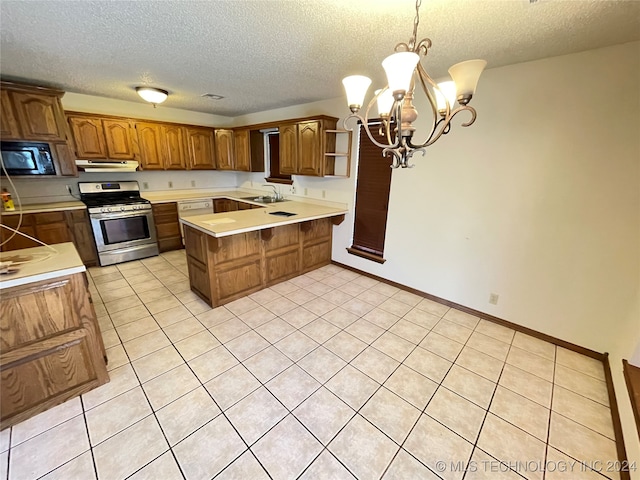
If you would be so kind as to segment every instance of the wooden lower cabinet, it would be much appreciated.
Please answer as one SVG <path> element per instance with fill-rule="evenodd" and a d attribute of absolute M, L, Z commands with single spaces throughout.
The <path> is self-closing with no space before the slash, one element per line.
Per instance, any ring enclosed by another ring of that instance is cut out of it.
<path fill-rule="evenodd" d="M 49 280 L 3 289 L 0 304 L 0 423 L 0 428 L 4 429 L 72 398 L 87 392 L 109 381 L 105 363 L 106 353 L 89 292 L 85 272 Z"/>
<path fill-rule="evenodd" d="M 156 204 L 152 205 L 155 228 L 159 251 L 164 252 L 183 248 L 176 201 L 170 203 Z"/>
<path fill-rule="evenodd" d="M 332 242 L 332 218 L 326 218 L 217 238 L 185 225 L 185 241 L 191 289 L 213 307 L 224 304 L 330 263 Z"/>

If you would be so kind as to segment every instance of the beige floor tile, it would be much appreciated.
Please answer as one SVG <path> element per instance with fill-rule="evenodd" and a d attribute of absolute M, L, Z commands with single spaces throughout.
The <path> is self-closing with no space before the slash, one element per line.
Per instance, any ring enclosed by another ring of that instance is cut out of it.
<path fill-rule="evenodd" d="M 382 309 L 378 308 L 374 308 L 363 316 L 364 319 L 386 330 L 392 327 L 396 323 L 400 320 L 399 316 Z"/>
<path fill-rule="evenodd" d="M 410 479 L 433 480 L 439 480 L 440 478 L 412 456 L 408 454 L 405 450 L 401 449 L 393 460 L 383 477 L 383 480 L 405 480 Z"/>
<path fill-rule="evenodd" d="M 205 327 L 195 318 L 190 318 L 171 325 L 163 329 L 165 333 L 173 343 L 177 342 L 205 330 Z"/>
<path fill-rule="evenodd" d="M 370 289 L 371 291 L 391 297 L 392 296 L 400 291 L 400 288 L 381 282 Z"/>
<path fill-rule="evenodd" d="M 555 374 L 555 382 L 556 384 L 604 405 L 609 406 L 608 392 L 606 387 L 606 383 L 599 380 L 593 377 L 568 368 L 561 365 L 556 365 Z"/>
<path fill-rule="evenodd" d="M 110 314 L 110 317 L 113 324 L 116 327 L 123 325 L 142 318 L 148 317 L 150 314 L 144 305 L 139 305 L 125 310 Z"/>
<path fill-rule="evenodd" d="M 372 347 L 368 347 L 351 362 L 351 365 L 375 380 L 379 383 L 383 384 L 386 380 L 400 364 L 399 362 L 376 349 Z"/>
<path fill-rule="evenodd" d="M 183 364 L 158 376 L 142 385 L 152 407 L 156 411 L 183 395 L 198 387 L 200 384 L 187 365 Z"/>
<path fill-rule="evenodd" d="M 298 419 L 305 426 L 326 446 L 344 425 L 355 415 L 355 411 L 331 392 L 324 387 L 321 387 L 292 412 Z"/>
<path fill-rule="evenodd" d="M 525 464 L 528 462 L 544 462 L 545 450 L 545 444 L 529 434 L 494 415 L 489 413 L 486 419 L 477 444 L 480 448 L 499 460 L 507 462 L 521 462 Z M 542 472 L 538 469 L 531 469 L 535 471 L 521 472 L 527 479 L 542 479 Z"/>
<path fill-rule="evenodd" d="M 123 298 L 115 299 L 111 301 L 105 301 L 104 305 L 108 313 L 111 314 L 115 313 L 135 307 L 141 305 L 143 305 L 140 299 L 135 295 L 131 294 Z"/>
<path fill-rule="evenodd" d="M 217 476 L 215 480 L 240 480 L 244 479 L 259 480 L 268 480 L 270 478 L 254 456 L 251 451 L 246 451 L 237 459 Z"/>
<path fill-rule="evenodd" d="M 371 344 L 386 331 L 382 328 L 362 318 L 352 323 L 345 328 L 345 331 L 366 343 Z"/>
<path fill-rule="evenodd" d="M 294 409 L 320 387 L 320 384 L 302 369 L 296 365 L 292 365 L 271 380 L 265 385 L 272 394 L 290 411 Z"/>
<path fill-rule="evenodd" d="M 201 382 L 205 383 L 219 375 L 239 363 L 237 359 L 223 346 L 219 346 L 189 361 L 188 364 Z"/>
<path fill-rule="evenodd" d="M 271 346 L 248 359 L 243 363 L 252 374 L 256 376 L 260 382 L 265 383 L 290 366 L 293 362 L 276 348 Z"/>
<path fill-rule="evenodd" d="M 275 316 L 272 312 L 261 306 L 258 307 L 242 314 L 238 316 L 242 321 L 254 329 L 266 323 L 275 318 Z"/>
<path fill-rule="evenodd" d="M 470 442 L 475 443 L 477 439 L 486 411 L 459 395 L 445 388 L 439 387 L 435 394 L 429 403 L 425 412 L 431 417 L 437 420 Z"/>
<path fill-rule="evenodd" d="M 350 312 L 358 317 L 361 317 L 365 315 L 369 312 L 374 309 L 374 306 L 362 300 L 354 298 L 342 304 L 341 308 Z"/>
<path fill-rule="evenodd" d="M 339 288 L 346 284 L 349 284 L 348 280 L 337 275 L 331 275 L 319 280 L 323 283 L 335 289 Z M 290 282 L 295 283 L 293 278 Z"/>
<path fill-rule="evenodd" d="M 137 274 L 132 274 L 128 273 L 124 275 L 128 283 L 134 288 L 139 285 L 147 285 L 150 283 L 156 285 L 157 280 L 153 274 L 145 269 L 137 270 L 133 271 Z"/>
<path fill-rule="evenodd" d="M 415 344 L 389 331 L 382 335 L 375 341 L 372 344 L 373 347 L 383 352 L 389 356 L 400 362 L 405 360 L 410 353 L 415 349 Z"/>
<path fill-rule="evenodd" d="M 414 351 L 407 357 L 403 364 L 411 368 L 437 383 L 440 383 L 447 373 L 452 364 L 448 361 L 420 347 L 416 347 Z"/>
<path fill-rule="evenodd" d="M 92 267 L 88 269 L 88 270 L 90 274 L 94 280 L 100 276 L 119 272 L 119 270 L 117 266 L 113 265 L 112 266 L 102 267 Z"/>
<path fill-rule="evenodd" d="M 329 450 L 359 479 L 380 478 L 398 450 L 398 446 L 361 416 L 356 415 L 328 446 Z"/>
<path fill-rule="evenodd" d="M 557 351 L 556 362 L 561 365 L 591 376 L 598 379 L 605 382 L 604 366 L 602 361 L 566 349 L 558 346 Z"/>
<path fill-rule="evenodd" d="M 299 360 L 306 355 L 319 346 L 319 344 L 301 332 L 297 331 L 275 343 L 275 347 L 283 353 L 294 362 Z"/>
<path fill-rule="evenodd" d="M 203 313 L 197 315 L 196 317 L 206 328 L 210 329 L 235 317 L 225 306 L 219 306 L 221 307 L 214 308 Z"/>
<path fill-rule="evenodd" d="M 163 328 L 189 318 L 192 318 L 193 316 L 189 310 L 182 305 L 178 305 L 153 315 L 159 325 Z"/>
<path fill-rule="evenodd" d="M 317 315 L 301 306 L 293 309 L 279 316 L 295 328 L 298 329 L 303 327 L 317 318 Z"/>
<path fill-rule="evenodd" d="M 260 305 L 248 297 L 243 297 L 239 299 L 229 303 L 224 306 L 235 315 L 237 316 L 241 314 L 257 308 Z"/>
<path fill-rule="evenodd" d="M 183 303 L 189 303 L 189 301 L 194 301 L 198 299 L 197 294 L 194 298 L 194 294 L 190 290 L 190 283 L 188 279 L 175 281 L 171 279 L 164 279 L 165 283 L 168 289 Z M 177 295 L 181 293 L 191 294 L 193 295 L 187 295 L 181 298 Z"/>
<path fill-rule="evenodd" d="M 127 480 L 183 480 L 183 477 L 175 460 L 171 452 L 166 452 L 134 474 Z"/>
<path fill-rule="evenodd" d="M 103 314 L 105 315 L 98 315 L 97 318 L 100 331 L 100 332 L 104 332 L 115 328 L 108 314 Z M 96 307 L 101 306 L 98 304 L 94 303 L 94 307 Z"/>
<path fill-rule="evenodd" d="M 419 346 L 448 360 L 451 362 L 455 361 L 464 346 L 464 345 L 434 332 L 430 332 L 420 343 Z"/>
<path fill-rule="evenodd" d="M 446 337 L 459 343 L 465 343 L 469 338 L 474 331 L 458 324 L 450 321 L 443 318 L 433 327 L 432 331 Z"/>
<path fill-rule="evenodd" d="M 151 315 L 149 316 L 123 325 L 115 328 L 122 342 L 127 342 L 141 336 L 160 329 L 160 327 Z"/>
<path fill-rule="evenodd" d="M 347 283 L 340 286 L 335 289 L 349 295 L 353 298 L 354 297 L 358 297 L 364 293 L 367 289 L 365 286 L 351 282 L 347 282 Z M 373 305 L 374 303 L 370 302 L 366 302 Z M 382 297 L 385 298 L 387 297 Z"/>
<path fill-rule="evenodd" d="M 341 369 L 346 365 L 346 362 L 332 352 L 321 346 L 314 350 L 297 362 L 299 366 L 321 383 L 325 383 L 327 381 Z"/>
<path fill-rule="evenodd" d="M 321 316 L 336 308 L 336 305 L 324 299 L 320 298 L 315 298 L 308 302 L 303 305 L 305 309 L 310 311 L 316 315 Z M 327 293 L 326 291 L 322 293 Z"/>
<path fill-rule="evenodd" d="M 146 304 L 165 298 L 174 298 L 170 291 L 161 285 L 160 286 L 144 291 L 138 291 L 137 294 L 141 301 Z"/>
<path fill-rule="evenodd" d="M 178 444 L 173 449 L 177 459 L 187 479 L 192 480 L 200 480 L 212 478 L 246 450 L 246 446 L 228 421 L 223 415 L 219 415 L 213 420 Z"/>
<path fill-rule="evenodd" d="M 289 280 L 289 282 L 295 285 L 300 288 L 302 288 L 307 287 L 316 283 L 316 280 L 310 277 L 303 275 L 301 275 Z M 341 283 L 345 283 L 348 280 L 344 279 Z M 329 276 L 327 276 L 323 278 L 329 278 Z"/>
<path fill-rule="evenodd" d="M 456 360 L 455 363 L 468 369 L 494 382 L 497 382 L 505 363 L 501 361 L 483 353 L 469 347 L 464 347 L 462 351 Z"/>
<path fill-rule="evenodd" d="M 211 380 L 204 385 L 222 410 L 227 409 L 260 387 L 260 383 L 243 365 L 239 364 Z"/>
<path fill-rule="evenodd" d="M 250 446 L 277 423 L 286 416 L 288 412 L 276 398 L 262 386 L 250 394 L 242 400 L 234 405 L 225 412 L 227 417 L 245 441 Z"/>
<path fill-rule="evenodd" d="M 581 424 L 615 441 L 615 437 L 610 408 L 557 385 L 554 389 L 552 410 Z"/>
<path fill-rule="evenodd" d="M 487 410 L 497 384 L 490 381 L 485 378 L 457 365 L 453 365 L 442 383 L 444 386 L 481 407 Z"/>
<path fill-rule="evenodd" d="M 148 310 L 154 315 L 159 313 L 181 305 L 178 299 L 176 298 L 167 290 L 167 295 L 155 300 L 147 302 L 144 302 Z"/>
<path fill-rule="evenodd" d="M 297 289 L 301 288 L 294 284 L 289 281 L 285 281 L 278 284 L 274 285 L 270 288 L 279 294 L 285 296 L 294 291 L 299 290 Z"/>
<path fill-rule="evenodd" d="M 113 291 L 124 288 L 129 287 L 128 283 L 120 274 L 116 274 L 119 275 L 119 279 L 107 282 L 99 283 L 100 277 L 97 280 L 99 281 L 95 285 L 99 293 L 104 297 L 104 293 L 108 294 Z"/>
<path fill-rule="evenodd" d="M 326 284 L 319 281 L 318 281 L 304 288 L 316 296 L 320 297 L 334 290 L 334 288 Z M 336 308 L 334 303 L 332 308 Z M 324 300 L 327 301 L 329 300 Z"/>
<path fill-rule="evenodd" d="M 162 330 L 157 330 L 138 337 L 123 344 L 124 347 L 131 361 L 137 360 L 137 359 L 166 347 L 171 343 Z"/>
<path fill-rule="evenodd" d="M 340 307 L 329 312 L 322 317 L 337 327 L 342 329 L 346 328 L 357 320 L 358 320 L 358 316 Z"/>
<path fill-rule="evenodd" d="M 470 463 L 470 471 L 465 475 L 465 480 L 522 480 L 522 477 L 509 468 L 507 464 L 502 463 L 489 455 L 478 448 L 475 448 Z"/>
<path fill-rule="evenodd" d="M 419 344 L 425 337 L 428 333 L 428 330 L 409 321 L 404 319 L 401 319 L 390 328 L 389 331 L 415 344 Z"/>
<path fill-rule="evenodd" d="M 450 308 L 446 313 L 443 318 L 447 320 L 462 326 L 473 330 L 478 324 L 480 320 L 478 317 L 472 315 L 454 308 Z"/>
<path fill-rule="evenodd" d="M 11 446 L 13 447 L 73 418 L 82 414 L 82 407 L 79 396 L 17 424 L 11 429 L 7 429 L 3 431 L 3 442 L 2 451 L 9 449 L 9 435 L 11 438 Z"/>
<path fill-rule="evenodd" d="M 82 396 L 85 411 L 86 411 L 100 404 L 109 400 L 114 397 L 134 388 L 140 384 L 140 383 L 130 363 L 109 372 L 110 382 L 90 391 Z"/>
<path fill-rule="evenodd" d="M 374 394 L 362 408 L 359 413 L 381 430 L 397 443 L 401 445 L 416 422 L 422 412 L 386 388 L 381 388 Z"/>
<path fill-rule="evenodd" d="M 322 295 L 322 298 L 336 305 L 336 306 L 340 306 L 354 298 L 354 296 L 347 293 L 339 289 L 336 289 Z"/>
<path fill-rule="evenodd" d="M 449 309 L 448 306 L 425 298 L 421 302 L 416 305 L 416 309 L 417 308 L 440 318 L 444 316 Z"/>
<path fill-rule="evenodd" d="M 545 380 L 510 365 L 506 364 L 499 380 L 499 384 L 547 408 L 551 407 L 551 397 L 553 385 Z"/>
<path fill-rule="evenodd" d="M 405 314 L 403 318 L 426 329 L 431 329 L 439 322 L 440 318 L 439 317 L 421 309 L 417 306 L 406 314 Z"/>
<path fill-rule="evenodd" d="M 401 290 L 392 296 L 392 299 L 402 302 L 412 307 L 414 307 L 422 301 L 423 297 L 403 290 Z"/>
<path fill-rule="evenodd" d="M 283 296 L 272 288 L 266 288 L 264 289 L 250 295 L 249 294 L 249 298 L 250 298 L 259 304 L 263 305 L 265 304 L 281 298 Z"/>
<path fill-rule="evenodd" d="M 513 341 L 513 345 L 519 348 L 535 354 L 552 361 L 555 361 L 556 351 L 556 347 L 555 345 L 537 338 L 527 335 L 521 332 L 516 332 Z"/>
<path fill-rule="evenodd" d="M 324 450 L 321 454 L 307 469 L 300 478 L 300 480 L 355 480 L 355 478 L 328 450 Z"/>
<path fill-rule="evenodd" d="M 348 365 L 341 370 L 325 384 L 326 387 L 355 410 L 359 410 L 362 405 L 369 399 L 378 388 L 379 384 L 350 365 Z"/>
<path fill-rule="evenodd" d="M 303 333 L 315 341 L 321 344 L 328 340 L 340 331 L 339 328 L 327 321 L 321 318 L 318 318 L 308 324 L 301 329 Z"/>
<path fill-rule="evenodd" d="M 74 479 L 91 480 L 95 480 L 96 476 L 92 456 L 90 451 L 87 451 L 56 469 L 43 477 L 41 477 L 41 480 L 69 480 Z M 6 478 L 6 473 L 5 475 L 1 478 Z"/>
<path fill-rule="evenodd" d="M 377 307 L 382 303 L 388 299 L 388 297 L 372 291 L 370 290 L 365 290 L 357 294 L 356 298 Z"/>
<path fill-rule="evenodd" d="M 226 343 L 226 347 L 238 360 L 242 361 L 248 358 L 270 346 L 270 343 L 254 331 L 249 331 Z"/>
<path fill-rule="evenodd" d="M 220 410 L 203 387 L 199 387 L 160 409 L 157 413 L 157 417 L 171 447 L 176 444 L 193 432 L 220 414 Z"/>
<path fill-rule="evenodd" d="M 11 428 L 7 428 L 1 431 L 0 432 L 0 452 L 4 452 L 8 450 L 10 446 L 10 438 L 12 430 Z"/>
<path fill-rule="evenodd" d="M 155 277 L 152 278 L 154 279 L 150 279 L 144 282 L 137 283 L 135 284 L 131 284 L 133 289 L 137 294 L 141 294 L 149 291 L 163 288 L 163 284 Z"/>
<path fill-rule="evenodd" d="M 277 299 L 266 304 L 264 304 L 264 307 L 276 315 L 281 315 L 299 306 L 295 303 L 289 300 L 285 297 L 282 298 Z M 273 287 L 274 289 L 277 285 Z"/>
<path fill-rule="evenodd" d="M 492 322 L 482 319 L 477 326 L 475 330 L 478 332 L 509 344 L 512 342 L 515 332 L 514 330 Z"/>
<path fill-rule="evenodd" d="M 86 413 L 86 418 L 89 435 L 92 446 L 98 445 L 107 439 L 137 422 L 152 413 L 152 411 L 141 388 L 137 387 L 100 405 Z"/>
<path fill-rule="evenodd" d="M 84 420 L 83 416 L 77 416 L 24 442 L 10 450 L 9 469 L 9 480 L 28 480 L 38 478 L 90 449 Z"/>
<path fill-rule="evenodd" d="M 115 329 L 111 329 L 113 330 L 102 331 L 102 335 L 103 341 L 105 348 L 110 348 L 115 346 L 121 343 L 120 337 Z"/>
<path fill-rule="evenodd" d="M 384 386 L 398 395 L 402 398 L 421 410 L 426 406 L 437 388 L 437 384 L 415 371 L 403 365 L 401 365 L 384 384 Z"/>
<path fill-rule="evenodd" d="M 542 441 L 546 443 L 550 411 L 546 408 L 534 402 L 503 387 L 499 386 L 496 391 L 490 407 L 491 412 L 506 421 L 518 427 Z"/>
<path fill-rule="evenodd" d="M 272 343 L 275 343 L 285 337 L 294 332 L 296 330 L 290 324 L 279 318 L 274 318 L 274 319 L 264 324 L 257 327 L 255 331 L 268 341 Z"/>
<path fill-rule="evenodd" d="M 94 277 L 93 281 L 96 286 L 117 281 L 118 280 L 124 279 L 123 275 L 118 271 L 114 271 L 114 272 L 101 275 Z"/>
<path fill-rule="evenodd" d="M 358 339 L 352 335 L 344 331 L 342 331 L 323 344 L 323 346 L 347 362 L 352 360 L 367 347 L 367 344 Z"/>
<path fill-rule="evenodd" d="M 554 363 L 551 361 L 522 349 L 512 346 L 507 357 L 506 362 L 523 370 L 533 374 L 548 381 L 553 381 L 554 373 Z"/>
<path fill-rule="evenodd" d="M 608 438 L 559 414 L 552 412 L 551 417 L 549 440 L 549 445 L 552 446 L 576 459 L 592 464 L 597 461 L 601 461 L 602 465 L 606 465 L 608 461 L 617 461 L 617 455 L 615 442 Z"/>
<path fill-rule="evenodd" d="M 548 469 L 544 479 L 551 480 L 572 480 L 579 478 L 582 480 L 602 480 L 606 478 L 589 469 L 587 465 L 578 461 L 549 446 L 547 453 L 547 461 Z"/>
<path fill-rule="evenodd" d="M 120 344 L 106 349 L 106 353 L 108 361 L 107 368 L 108 371 L 115 369 L 126 364 L 130 361 L 125 351 L 124 347 Z"/>
<path fill-rule="evenodd" d="M 474 332 L 467 342 L 468 346 L 493 357 L 501 361 L 505 361 L 510 348 L 509 344 L 506 343 L 485 335 L 478 332 Z"/>
<path fill-rule="evenodd" d="M 196 301 L 200 298 L 195 292 L 191 291 L 189 285 L 189 280 L 186 281 L 187 289 L 185 290 L 180 290 L 175 292 L 171 285 L 167 287 L 176 297 L 183 305 L 189 303 Z"/>
<path fill-rule="evenodd" d="M 132 362 L 132 364 L 142 384 L 184 363 L 184 361 L 173 346 L 169 346 L 164 348 Z"/>
<path fill-rule="evenodd" d="M 376 279 L 364 275 L 360 275 L 360 276 L 355 278 L 352 282 L 353 283 L 360 285 L 368 289 L 373 287 L 379 283 L 381 283 L 379 281 L 375 280 Z"/>
<path fill-rule="evenodd" d="M 225 343 L 251 330 L 250 327 L 239 319 L 240 318 L 233 318 L 223 323 L 216 325 L 209 329 L 212 334 L 222 343 Z"/>
<path fill-rule="evenodd" d="M 220 346 L 220 342 L 208 331 L 206 330 L 181 340 L 174 344 L 175 347 L 185 360 L 188 361 L 193 359 L 200 355 L 209 351 L 216 347 Z"/>
<path fill-rule="evenodd" d="M 207 312 L 208 311 L 212 310 L 211 306 L 200 298 L 186 302 L 184 305 L 190 312 L 190 313 L 194 315 L 199 315 Z"/>
<path fill-rule="evenodd" d="M 392 298 L 389 298 L 382 303 L 378 305 L 378 309 L 379 308 L 395 315 L 401 317 L 408 313 L 412 308 L 412 306 L 400 301 L 396 300 Z"/>
<path fill-rule="evenodd" d="M 324 447 L 290 414 L 256 443 L 251 449 L 273 478 L 297 478 L 320 453 Z"/>

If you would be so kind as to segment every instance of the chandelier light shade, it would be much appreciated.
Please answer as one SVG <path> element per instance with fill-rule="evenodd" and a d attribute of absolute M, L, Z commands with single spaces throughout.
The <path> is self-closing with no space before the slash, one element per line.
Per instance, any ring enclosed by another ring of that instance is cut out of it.
<path fill-rule="evenodd" d="M 165 101 L 168 96 L 168 91 L 157 88 L 151 87 L 136 87 L 136 91 L 141 98 L 155 106 Z"/>
<path fill-rule="evenodd" d="M 400 43 L 396 45 L 394 53 L 383 60 L 382 65 L 387 75 L 387 87 L 376 90 L 363 115 L 359 113 L 364 101 L 371 79 L 358 75 L 347 77 L 343 80 L 347 96 L 347 103 L 352 113 L 344 121 L 344 128 L 349 130 L 348 122 L 352 119 L 358 119 L 371 142 L 381 148 L 384 156 L 391 155 L 393 168 L 409 168 L 415 166 L 409 162 L 416 152 L 425 153 L 425 149 L 450 131 L 452 118 L 462 111 L 468 111 L 471 117 L 466 123 L 462 123 L 463 127 L 472 125 L 476 118 L 476 110 L 468 105 L 475 92 L 480 75 L 488 63 L 481 59 L 465 61 L 452 66 L 448 71 L 452 79 L 438 84 L 429 76 L 421 62 L 431 47 L 431 40 L 427 38 L 417 41 L 417 35 L 421 0 L 416 0 L 415 15 L 412 35 L 408 43 Z M 425 140 L 421 143 L 414 143 L 413 137 L 416 130 L 412 123 L 418 119 L 418 113 L 413 103 L 417 85 L 431 105 L 433 122 Z M 382 143 L 372 135 L 369 125 L 370 113 L 373 105 L 377 105 L 378 115 L 380 119 L 379 132 L 386 143 Z M 456 99 L 459 106 L 455 108 Z"/>

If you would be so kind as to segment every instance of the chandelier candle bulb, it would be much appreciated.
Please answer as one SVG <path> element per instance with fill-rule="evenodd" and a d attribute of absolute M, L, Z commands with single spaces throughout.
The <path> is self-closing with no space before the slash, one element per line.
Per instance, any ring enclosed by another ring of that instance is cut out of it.
<path fill-rule="evenodd" d="M 462 105 L 466 105 L 474 94 L 476 89 L 479 78 L 487 63 L 485 60 L 478 59 L 461 62 L 450 67 L 448 71 L 456 85 L 458 102 Z"/>
<path fill-rule="evenodd" d="M 440 113 L 444 115 L 447 109 L 446 102 L 448 101 L 450 109 L 453 109 L 456 99 L 456 85 L 454 81 L 446 81 L 444 82 L 438 83 L 438 88 L 434 89 L 436 97 L 437 103 L 437 108 Z"/>
<path fill-rule="evenodd" d="M 410 89 L 414 71 L 419 60 L 419 55 L 413 52 L 398 52 L 389 56 L 382 61 L 382 65 L 386 73 L 388 82 L 388 88 L 393 94 L 394 98 L 401 100 L 405 94 Z"/>
<path fill-rule="evenodd" d="M 391 110 L 393 106 L 394 100 L 392 93 L 390 89 L 386 88 L 387 89 L 379 89 L 374 92 L 377 97 L 378 116 L 382 117 L 389 117 Z"/>
<path fill-rule="evenodd" d="M 371 83 L 371 79 L 365 76 L 359 75 L 354 75 L 343 78 L 342 82 L 346 92 L 348 105 L 352 112 L 357 112 L 363 104 L 366 93 Z"/>

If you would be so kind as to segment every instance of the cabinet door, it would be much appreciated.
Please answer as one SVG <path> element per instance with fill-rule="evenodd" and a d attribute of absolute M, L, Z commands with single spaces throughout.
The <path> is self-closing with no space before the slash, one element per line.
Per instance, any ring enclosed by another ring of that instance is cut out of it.
<path fill-rule="evenodd" d="M 77 159 L 103 159 L 107 158 L 107 152 L 102 123 L 99 118 L 70 116 L 68 120 L 73 136 L 75 142 Z"/>
<path fill-rule="evenodd" d="M 90 266 L 97 265 L 98 259 L 93 235 L 89 218 L 86 210 L 72 210 L 65 212 L 68 226 L 71 232 L 72 239 L 80 257 L 86 266 Z"/>
<path fill-rule="evenodd" d="M 226 199 L 214 199 L 214 213 L 218 213 L 234 211 L 238 210 L 238 202 L 234 200 Z"/>
<path fill-rule="evenodd" d="M 104 129 L 104 135 L 106 144 L 107 158 L 122 160 L 133 160 L 135 156 L 133 148 L 133 142 L 131 125 L 129 121 L 123 120 L 103 119 L 102 122 Z"/>
<path fill-rule="evenodd" d="M 323 175 L 322 167 L 323 163 L 322 140 L 321 134 L 322 134 L 321 122 L 317 121 L 303 122 L 298 124 L 298 166 L 297 173 L 301 175 L 319 176 Z"/>
<path fill-rule="evenodd" d="M 285 175 L 297 174 L 298 142 L 297 133 L 299 127 L 295 124 L 290 124 L 288 125 L 283 125 L 279 127 L 280 170 L 280 174 Z"/>
<path fill-rule="evenodd" d="M 2 251 L 7 251 L 40 246 L 40 244 L 21 235 L 15 234 L 12 239 L 1 247 Z M 32 237 L 36 237 L 33 215 L 23 215 L 22 222 L 19 231 Z M 1 215 L 0 223 L 9 227 L 16 229 L 18 225 L 19 215 L 15 214 L 16 215 Z M 4 243 L 6 241 L 13 235 L 13 231 L 3 227 L 0 227 L 0 243 Z"/>
<path fill-rule="evenodd" d="M 169 170 L 186 170 L 187 166 L 188 158 L 186 138 L 186 128 L 176 125 L 162 125 L 162 135 L 164 143 L 165 159 L 165 168 Z"/>
<path fill-rule="evenodd" d="M 235 130 L 234 135 L 235 170 L 242 171 L 250 171 L 251 160 L 250 141 L 250 130 Z"/>
<path fill-rule="evenodd" d="M 36 225 L 36 238 L 49 245 L 59 243 L 63 243 L 72 241 L 71 235 L 66 222 L 61 222 L 59 223 L 54 223 L 42 225 Z"/>
<path fill-rule="evenodd" d="M 187 129 L 187 134 L 189 154 L 189 169 L 196 170 L 215 169 L 214 133 L 212 129 L 206 128 L 195 128 L 191 127 Z"/>
<path fill-rule="evenodd" d="M 215 129 L 215 136 L 216 158 L 216 167 L 220 170 L 234 170 L 234 138 L 232 130 L 222 129 Z"/>
<path fill-rule="evenodd" d="M 162 145 L 162 133 L 160 124 L 136 122 L 136 128 L 140 153 L 140 165 L 143 170 L 164 170 L 164 159 Z"/>
<path fill-rule="evenodd" d="M 58 96 L 54 95 L 25 93 L 17 92 L 10 92 L 22 132 L 21 138 L 29 140 L 59 140 L 66 141 L 63 111 Z"/>
<path fill-rule="evenodd" d="M 78 175 L 77 167 L 75 162 L 75 158 L 69 145 L 66 142 L 50 143 L 53 151 L 54 159 L 56 163 L 56 169 L 59 176 L 73 176 L 77 177 Z"/>
<path fill-rule="evenodd" d="M 0 103 L 1 108 L 0 119 L 0 135 L 4 141 L 4 139 L 20 139 L 20 134 L 17 121 L 14 115 L 8 90 L 4 90 L 0 91 L 1 96 Z"/>

